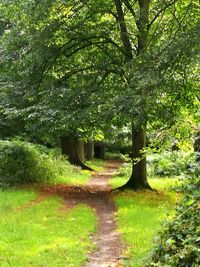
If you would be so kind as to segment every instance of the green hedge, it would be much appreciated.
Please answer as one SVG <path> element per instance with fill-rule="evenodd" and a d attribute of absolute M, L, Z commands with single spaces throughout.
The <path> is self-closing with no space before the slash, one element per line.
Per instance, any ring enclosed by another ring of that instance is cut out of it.
<path fill-rule="evenodd" d="M 69 167 L 69 163 L 60 156 L 56 156 L 51 153 L 49 153 L 47 149 L 27 142 L 17 141 L 0 141 L 0 186 L 4 185 L 11 185 L 29 183 L 46 183 L 54 180 L 55 176 L 66 171 Z"/>

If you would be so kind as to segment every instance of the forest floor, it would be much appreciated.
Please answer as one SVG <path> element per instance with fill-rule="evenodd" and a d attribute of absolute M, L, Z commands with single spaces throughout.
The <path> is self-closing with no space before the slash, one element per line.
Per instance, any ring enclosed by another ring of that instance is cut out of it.
<path fill-rule="evenodd" d="M 92 238 L 96 248 L 95 251 L 88 255 L 88 261 L 83 267 L 115 267 L 120 266 L 119 264 L 121 249 L 119 234 L 116 230 L 116 226 L 115 217 L 116 208 L 112 200 L 111 195 L 111 188 L 109 184 L 109 180 L 116 171 L 122 164 L 122 161 L 115 161 L 111 161 L 106 163 L 104 170 L 100 172 L 94 172 L 90 181 L 86 185 L 82 186 L 54 185 L 49 186 L 40 188 L 40 192 L 44 195 L 55 194 L 60 196 L 64 198 L 64 205 L 62 209 L 63 211 L 71 209 L 80 204 L 84 204 L 92 208 L 95 212 L 97 216 L 98 220 L 98 230 L 97 234 Z"/>

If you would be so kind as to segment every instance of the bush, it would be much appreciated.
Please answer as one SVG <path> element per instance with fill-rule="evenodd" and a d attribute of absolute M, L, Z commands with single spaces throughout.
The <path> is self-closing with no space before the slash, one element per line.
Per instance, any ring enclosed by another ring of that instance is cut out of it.
<path fill-rule="evenodd" d="M 132 168 L 131 170 L 131 168 L 132 164 L 127 162 L 125 162 L 122 167 L 120 167 L 115 176 L 116 178 L 119 177 L 130 177 L 131 175 Z"/>
<path fill-rule="evenodd" d="M 108 152 L 107 151 L 105 156 L 106 160 L 116 160 L 129 161 L 129 159 L 127 155 L 124 155 L 120 153 Z"/>
<path fill-rule="evenodd" d="M 147 164 L 147 168 L 149 176 L 170 176 L 186 174 L 191 168 L 195 159 L 195 154 L 191 152 L 187 152 L 175 151 L 173 152 L 166 152 L 159 154 L 153 154 L 148 157 Z"/>
<path fill-rule="evenodd" d="M 174 216 L 173 220 L 167 222 L 165 226 L 164 230 L 161 234 L 154 249 L 151 253 L 146 266 L 166 266 L 195 267 L 200 266 L 200 227 L 199 223 L 200 219 L 200 182 L 198 178 L 192 178 L 189 183 L 185 184 L 184 190 L 187 194 L 181 202 L 177 207 L 175 216 Z"/>
<path fill-rule="evenodd" d="M 54 180 L 56 175 L 60 175 L 66 171 L 67 171 L 69 167 L 69 163 L 66 162 L 61 155 L 55 155 L 55 152 L 50 152 L 45 148 L 41 146 L 37 146 L 30 143 L 19 141 L 0 141 L 0 185 L 11 185 L 29 183 L 46 183 Z"/>

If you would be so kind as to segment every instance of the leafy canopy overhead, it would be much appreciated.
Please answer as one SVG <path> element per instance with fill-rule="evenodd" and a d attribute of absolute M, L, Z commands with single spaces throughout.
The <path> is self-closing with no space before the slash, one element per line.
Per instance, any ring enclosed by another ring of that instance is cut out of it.
<path fill-rule="evenodd" d="M 3 122 L 2 129 L 13 124 L 13 131 L 16 131 L 16 120 L 21 121 L 21 127 L 24 131 L 37 134 L 48 131 L 50 135 L 61 134 L 68 131 L 77 132 L 90 135 L 98 134 L 100 130 L 106 131 L 111 124 L 122 126 L 133 120 L 136 126 L 147 120 L 155 127 L 161 123 L 173 124 L 181 114 L 180 109 L 189 109 L 194 112 L 199 104 L 198 64 L 199 44 L 199 36 L 198 3 L 194 1 L 161 1 L 155 0 L 150 2 L 149 21 L 147 28 L 149 35 L 148 47 L 145 52 L 138 55 L 138 33 L 140 17 L 139 8 L 140 1 L 122 1 L 125 21 L 131 46 L 133 58 L 129 62 L 125 61 L 127 51 L 124 49 L 114 0 L 99 1 L 63 1 L 59 0 L 33 1 L 19 0 L 21 1 L 2 1 L 0 8 L 1 13 L 0 24 L 2 38 L 0 42 L 1 50 L 1 73 L 0 116 Z M 148 112 L 143 112 L 144 101 Z"/>

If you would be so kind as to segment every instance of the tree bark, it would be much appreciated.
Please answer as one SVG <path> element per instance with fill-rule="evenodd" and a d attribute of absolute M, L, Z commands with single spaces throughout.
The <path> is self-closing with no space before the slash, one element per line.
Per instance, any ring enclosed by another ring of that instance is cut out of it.
<path fill-rule="evenodd" d="M 196 162 L 200 162 L 200 131 L 195 135 L 194 148 L 194 152 L 196 152 L 196 159 L 195 157 Z"/>
<path fill-rule="evenodd" d="M 93 171 L 94 170 L 84 164 L 82 160 L 81 162 L 80 156 L 78 152 L 78 143 L 73 136 L 69 135 L 67 136 L 65 136 L 61 137 L 61 145 L 62 153 L 68 156 L 68 161 L 72 164 L 81 167 L 82 169 L 89 170 Z"/>
<path fill-rule="evenodd" d="M 88 141 L 85 145 L 85 154 L 86 160 L 91 160 L 91 162 L 94 158 L 94 141 Z"/>
<path fill-rule="evenodd" d="M 85 155 L 84 142 L 81 140 L 77 140 L 76 143 L 78 154 L 81 161 L 84 162 L 85 160 Z"/>
<path fill-rule="evenodd" d="M 142 121 L 138 128 L 134 128 L 133 123 L 132 124 L 132 174 L 130 178 L 126 184 L 120 188 L 125 189 L 127 188 L 135 190 L 140 189 L 151 189 L 147 181 L 146 170 L 146 158 L 142 151 L 146 146 L 146 122 Z M 138 35 L 137 37 L 138 41 L 137 52 L 137 56 L 139 56 L 146 51 L 148 43 L 148 34 L 149 12 L 149 6 L 150 0 L 138 0 L 139 5 L 140 9 L 140 14 L 139 19 L 136 23 L 138 30 Z M 117 14 L 117 20 L 119 24 L 121 34 L 121 38 L 124 48 L 125 62 L 129 62 L 133 59 L 132 48 L 131 43 L 128 32 L 125 19 L 121 0 L 114 0 L 116 8 Z M 145 95 L 143 91 L 141 91 L 141 96 L 143 108 L 144 117 L 146 117 L 145 100 Z"/>
<path fill-rule="evenodd" d="M 149 34 L 148 30 L 149 18 L 149 10 L 150 0 L 139 0 L 140 12 L 140 16 L 138 22 L 137 21 L 138 34 L 137 39 L 138 37 L 138 43 L 137 54 L 139 55 L 147 50 L 148 42 L 148 38 Z"/>
<path fill-rule="evenodd" d="M 143 150 L 146 146 L 146 130 L 147 129 L 143 128 L 136 130 L 132 127 L 132 144 L 133 142 L 132 151 L 132 156 L 131 154 L 132 160 L 132 173 L 130 178 L 126 184 L 121 187 L 121 189 L 127 189 L 127 188 L 135 190 L 142 189 L 148 189 L 152 190 L 150 186 L 147 181 L 146 168 L 146 157 L 144 154 Z"/>
<path fill-rule="evenodd" d="M 151 188 L 147 181 L 146 168 L 146 157 L 142 151 L 146 146 L 146 121 L 143 121 L 141 127 L 135 129 L 132 125 L 132 141 L 133 145 L 132 150 L 133 157 L 132 166 L 132 173 L 131 177 L 126 186 L 130 186 L 135 189 L 151 189 Z M 138 42 L 137 55 L 139 56 L 146 51 L 148 44 L 148 29 L 147 29 L 149 22 L 149 6 L 150 0 L 139 0 L 140 11 L 140 15 L 139 20 L 137 23 L 138 31 Z M 143 108 L 144 118 L 147 112 L 145 106 L 146 108 L 145 94 L 141 90 L 141 95 Z"/>

